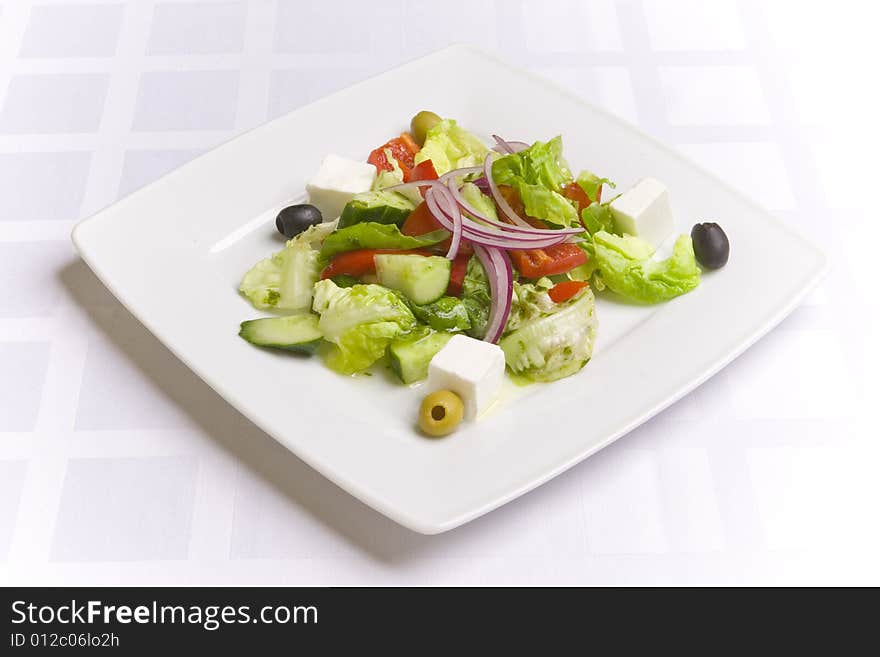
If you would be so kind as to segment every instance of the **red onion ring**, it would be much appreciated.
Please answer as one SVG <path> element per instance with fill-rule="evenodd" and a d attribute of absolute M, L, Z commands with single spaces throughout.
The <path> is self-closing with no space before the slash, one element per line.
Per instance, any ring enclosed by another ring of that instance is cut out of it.
<path fill-rule="evenodd" d="M 397 184 L 392 186 L 387 187 L 382 191 L 393 191 L 397 192 L 409 189 L 417 189 L 420 187 L 431 187 L 438 184 L 438 180 L 418 180 L 420 181 L 415 181 Z"/>
<path fill-rule="evenodd" d="M 543 248 L 562 243 L 572 237 L 572 233 L 565 233 L 561 234 L 557 231 L 537 229 L 536 233 L 528 234 L 511 234 L 478 224 L 467 217 L 462 217 L 462 236 L 469 241 L 487 246 L 516 250 L 525 250 Z M 458 210 L 450 191 L 446 186 L 437 185 L 426 193 L 426 202 L 431 213 L 446 230 L 454 230 L 455 224 L 455 214 Z M 432 197 L 429 203 L 427 196 Z"/>
<path fill-rule="evenodd" d="M 509 146 L 507 142 L 499 136 L 494 133 L 492 136 L 498 145 L 492 149 L 496 151 L 496 152 L 510 154 L 514 153 L 513 147 Z"/>
<path fill-rule="evenodd" d="M 521 141 L 508 141 L 493 133 L 492 137 L 497 142 L 497 146 L 492 149 L 497 152 L 505 154 L 513 154 L 529 148 L 530 145 Z"/>
<path fill-rule="evenodd" d="M 509 237 L 514 239 L 521 238 L 523 242 L 527 239 L 546 240 L 559 235 L 571 236 L 583 233 L 583 228 L 555 229 L 548 229 L 536 228 L 530 225 L 523 226 L 516 226 L 494 220 L 480 213 L 464 200 L 453 180 L 454 177 L 472 174 L 481 169 L 481 167 L 470 167 L 451 171 L 436 180 L 426 180 L 403 183 L 385 188 L 386 191 L 399 191 L 410 188 L 429 187 L 441 190 L 442 200 L 449 200 L 449 205 L 446 209 L 446 215 L 450 221 L 455 221 L 456 211 L 451 208 L 455 204 L 488 226 L 479 224 L 464 217 L 464 227 L 471 232 L 476 232 L 491 237 L 505 239 Z M 490 225 L 515 235 L 502 234 L 498 231 L 488 232 Z M 439 200 L 434 202 L 441 208 Z M 447 230 L 453 230 L 450 226 Z M 443 185 L 444 180 L 447 184 Z"/>
<path fill-rule="evenodd" d="M 482 264 L 486 272 L 490 288 L 491 298 L 491 305 L 485 335 L 483 340 L 494 344 L 498 342 L 503 333 L 511 310 L 513 289 L 513 276 L 511 264 L 507 255 L 503 250 L 494 248 L 486 248 L 474 244 L 474 252 Z"/>
<path fill-rule="evenodd" d="M 451 261 L 455 258 L 459 249 L 463 233 L 462 217 L 460 212 L 456 212 L 458 207 L 455 207 L 451 215 L 441 209 L 435 194 L 438 193 L 442 196 L 445 186 L 439 185 L 431 186 L 431 187 L 425 195 L 425 202 L 432 215 L 442 227 L 452 233 L 452 237 L 449 248 L 445 257 Z"/>
<path fill-rule="evenodd" d="M 449 196 L 448 188 L 443 185 L 438 185 L 431 188 L 428 193 L 434 194 L 438 193 L 443 196 L 447 206 L 451 211 L 452 227 L 452 237 L 449 248 L 446 255 L 446 259 L 454 260 L 458 253 L 463 233 L 463 218 L 459 208 Z"/>
<path fill-rule="evenodd" d="M 451 170 L 438 178 L 437 181 L 442 184 L 448 184 L 448 181 L 452 178 L 457 178 L 483 172 L 483 165 L 480 166 L 468 167 Z"/>
<path fill-rule="evenodd" d="M 496 203 L 506 217 L 519 226 L 533 228 L 523 219 L 516 214 L 503 196 L 494 180 L 492 170 L 492 166 L 498 155 L 490 152 L 487 156 L 484 163 L 484 170 L 486 178 L 490 188 L 491 194 Z"/>
<path fill-rule="evenodd" d="M 450 179 L 447 183 L 447 187 L 459 207 L 480 222 L 489 226 L 495 227 L 510 233 L 514 233 L 518 237 L 527 235 L 536 237 L 545 238 L 549 235 L 574 235 L 584 233 L 583 228 L 555 229 L 545 229 L 529 226 L 525 228 L 495 220 L 477 210 L 465 200 L 454 180 Z M 478 224 L 474 224 L 473 227 L 484 228 Z"/>

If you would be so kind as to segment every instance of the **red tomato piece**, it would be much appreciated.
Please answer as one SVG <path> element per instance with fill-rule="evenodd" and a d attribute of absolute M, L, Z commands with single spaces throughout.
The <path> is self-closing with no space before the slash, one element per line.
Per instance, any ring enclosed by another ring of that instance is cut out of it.
<path fill-rule="evenodd" d="M 416 165 L 415 165 L 409 173 L 407 182 L 412 182 L 426 180 L 435 180 L 439 177 L 431 160 L 426 160 Z M 428 188 L 424 187 L 418 190 L 423 198 Z"/>
<path fill-rule="evenodd" d="M 404 222 L 401 228 L 401 232 L 405 235 L 416 236 L 425 234 L 443 228 L 434 218 L 427 206 L 423 201 L 414 209 Z"/>
<path fill-rule="evenodd" d="M 587 254 L 575 244 L 564 243 L 541 249 L 509 251 L 514 265 L 522 276 L 531 279 L 565 273 L 587 262 Z"/>
<path fill-rule="evenodd" d="M 405 235 L 416 236 L 423 235 L 443 228 L 436 220 L 424 202 L 417 206 L 404 222 L 401 228 L 401 232 Z M 469 255 L 473 253 L 472 245 L 468 242 L 463 240 L 460 244 L 459 251 L 460 254 Z M 440 252 L 445 253 L 449 248 L 451 242 L 451 238 L 439 243 L 433 248 Z"/>
<path fill-rule="evenodd" d="M 601 192 L 602 190 L 601 185 L 598 190 L 596 199 L 590 199 L 584 190 L 576 182 L 572 182 L 562 188 L 561 193 L 567 198 L 576 202 L 578 207 L 578 217 L 583 210 L 594 202 L 601 202 Z"/>
<path fill-rule="evenodd" d="M 390 150 L 392 155 L 397 161 L 403 171 L 404 181 L 408 181 L 410 171 L 414 165 L 414 156 L 420 150 L 418 146 L 408 133 L 403 133 L 398 137 L 390 140 L 370 153 L 367 161 L 375 166 L 378 172 L 385 171 L 391 171 L 395 168 L 388 160 L 385 153 L 386 149 Z"/>
<path fill-rule="evenodd" d="M 321 280 L 344 274 L 357 277 L 375 271 L 374 255 L 387 253 L 406 254 L 415 254 L 427 256 L 432 255 L 429 251 L 423 249 L 405 250 L 383 249 L 361 249 L 342 253 L 333 257 L 330 262 L 321 273 Z"/>
<path fill-rule="evenodd" d="M 463 282 L 466 275 L 468 262 L 471 254 L 459 253 L 453 261 L 451 265 L 450 279 L 447 290 L 447 294 L 451 296 L 458 296 L 462 293 Z"/>
<path fill-rule="evenodd" d="M 578 281 L 570 280 L 568 281 L 562 281 L 549 290 L 548 295 L 554 303 L 561 303 L 570 299 L 576 295 L 589 284 L 585 281 Z"/>

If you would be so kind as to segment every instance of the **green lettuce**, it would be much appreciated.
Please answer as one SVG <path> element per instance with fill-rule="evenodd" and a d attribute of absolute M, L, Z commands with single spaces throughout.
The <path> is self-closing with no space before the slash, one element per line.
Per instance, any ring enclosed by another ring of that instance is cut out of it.
<path fill-rule="evenodd" d="M 506 332 L 513 331 L 529 322 L 557 311 L 559 306 L 550 298 L 548 293 L 554 284 L 550 278 L 544 277 L 532 283 L 524 283 L 514 282 L 511 303 L 511 310 L 505 328 Z"/>
<path fill-rule="evenodd" d="M 562 156 L 562 138 L 558 136 L 545 143 L 537 141 L 530 147 L 519 152 L 498 158 L 493 165 L 493 176 L 496 183 L 510 185 L 518 191 L 528 215 L 561 226 L 571 226 L 576 224 L 578 219 L 574 204 L 559 193 L 560 188 L 572 181 L 572 175 Z"/>
<path fill-rule="evenodd" d="M 592 203 L 581 212 L 582 223 L 586 228 L 589 233 L 594 234 L 600 231 L 603 231 L 611 233 L 620 234 L 617 230 L 613 215 L 607 204 Z"/>
<path fill-rule="evenodd" d="M 534 185 L 520 181 L 514 184 L 522 199 L 525 211 L 528 216 L 541 219 L 555 225 L 567 227 L 576 226 L 578 221 L 577 214 L 574 204 L 556 191 L 552 191 L 540 185 Z"/>
<path fill-rule="evenodd" d="M 466 202 L 473 207 L 473 209 L 494 220 L 498 219 L 495 205 L 493 200 L 483 193 L 475 184 L 468 182 L 461 187 L 461 193 Z"/>
<path fill-rule="evenodd" d="M 387 160 L 392 166 L 392 170 L 383 170 L 379 172 L 372 185 L 371 191 L 381 191 L 391 186 L 402 184 L 404 181 L 403 171 L 398 161 L 394 156 L 390 148 L 387 148 L 383 151 Z M 395 192 L 405 197 L 415 206 L 421 203 L 422 199 L 417 189 L 406 189 Z"/>
<path fill-rule="evenodd" d="M 591 251 L 597 268 L 605 285 L 613 291 L 631 300 L 646 303 L 655 303 L 668 300 L 692 290 L 698 286 L 700 281 L 700 270 L 696 262 L 691 237 L 682 234 L 675 243 L 671 257 L 662 261 L 651 260 L 655 248 L 645 241 L 633 236 L 619 236 L 600 230 L 592 236 Z"/>
<path fill-rule="evenodd" d="M 325 357 L 327 365 L 336 371 L 345 374 L 362 372 L 382 357 L 390 341 L 410 332 L 417 324 L 411 311 L 398 295 L 383 286 L 371 284 L 340 288 L 328 278 L 318 282 L 314 287 L 313 310 L 320 315 L 318 326 L 325 339 L 333 345 Z"/>
<path fill-rule="evenodd" d="M 438 230 L 418 236 L 403 235 L 395 224 L 383 224 L 372 222 L 363 222 L 337 230 L 325 238 L 321 250 L 321 258 L 329 258 L 342 252 L 360 249 L 415 249 L 434 245 L 450 237 L 450 233 L 444 230 Z"/>
<path fill-rule="evenodd" d="M 467 307 L 461 299 L 455 297 L 445 296 L 429 304 L 421 305 L 410 302 L 409 306 L 415 317 L 420 321 L 438 331 L 465 331 L 471 327 Z"/>
<path fill-rule="evenodd" d="M 245 274 L 240 284 L 239 291 L 258 309 L 301 310 L 309 307 L 312 299 L 312 289 L 320 274 L 320 256 L 317 246 L 336 226 L 336 221 L 315 225 L 287 242 L 285 248 L 260 261 Z"/>
<path fill-rule="evenodd" d="M 467 311 L 470 327 L 466 332 L 469 336 L 480 339 L 484 337 L 491 305 L 491 293 L 487 277 L 484 269 L 477 256 L 472 256 L 468 262 L 466 274 L 462 284 L 462 301 Z"/>
<path fill-rule="evenodd" d="M 562 155 L 562 143 L 561 136 L 557 136 L 545 143 L 537 141 L 530 147 L 516 153 L 504 156 L 496 160 L 493 165 L 493 176 L 496 183 L 512 185 L 519 179 L 530 184 L 540 185 L 550 190 L 557 190 L 566 184 L 572 181 L 572 175 Z"/>
<path fill-rule="evenodd" d="M 452 169 L 481 165 L 488 151 L 486 145 L 478 138 L 459 127 L 453 119 L 444 119 L 428 130 L 424 144 L 419 152 L 415 156 L 414 160 L 416 165 L 430 159 L 438 175 L 442 175 Z"/>
<path fill-rule="evenodd" d="M 612 188 L 616 188 L 616 184 L 607 178 L 600 177 L 588 171 L 581 171 L 576 180 L 578 185 L 592 202 L 596 202 L 599 196 L 602 185 L 607 184 Z"/>
<path fill-rule="evenodd" d="M 594 311 L 595 301 L 591 289 L 587 287 L 575 297 L 550 309 L 540 308 L 535 316 L 508 333 L 500 340 L 499 345 L 504 352 L 507 365 L 512 372 L 528 380 L 546 382 L 558 380 L 578 372 L 591 358 L 595 337 L 596 324 Z M 532 290 L 539 296 L 547 292 Z"/>

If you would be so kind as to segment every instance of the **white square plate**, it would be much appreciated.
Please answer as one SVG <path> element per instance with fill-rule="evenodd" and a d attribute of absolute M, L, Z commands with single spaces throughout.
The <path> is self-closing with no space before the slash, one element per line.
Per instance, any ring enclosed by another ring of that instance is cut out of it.
<path fill-rule="evenodd" d="M 122 303 L 198 375 L 250 419 L 331 480 L 376 509 L 417 532 L 439 533 L 468 521 L 541 484 L 620 437 L 706 380 L 780 321 L 821 277 L 826 266 L 823 255 L 798 235 L 713 176 L 631 126 L 587 104 L 550 83 L 510 67 L 469 46 L 454 46 L 353 86 L 238 137 L 78 224 L 72 237 L 82 257 Z M 652 175 L 667 183 L 681 231 L 707 218 L 722 223 L 731 240 L 732 257 L 725 269 L 704 275 L 700 288 L 667 304 L 643 308 L 601 299 L 597 305 L 599 338 L 593 360 L 579 374 L 558 383 L 509 390 L 497 411 L 443 440 L 424 440 L 413 428 L 420 390 L 392 384 L 386 376 L 351 378 L 338 376 L 315 361 L 255 349 L 237 336 L 238 322 L 259 315 L 235 292 L 241 276 L 254 262 L 281 246 L 271 221 L 278 210 L 298 196 L 323 157 L 331 152 L 359 159 L 405 127 L 409 117 L 428 107 L 487 138 L 491 132 L 527 141 L 563 134 L 566 156 L 574 169 L 586 168 L 612 178 L 623 190 L 643 176 Z"/>

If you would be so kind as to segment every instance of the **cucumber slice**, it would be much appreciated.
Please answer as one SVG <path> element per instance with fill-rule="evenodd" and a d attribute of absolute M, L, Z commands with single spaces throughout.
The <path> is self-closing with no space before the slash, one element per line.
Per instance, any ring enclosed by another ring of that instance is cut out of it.
<path fill-rule="evenodd" d="M 314 353 L 323 338 L 318 326 L 318 316 L 310 314 L 303 314 L 280 317 L 263 318 L 242 322 L 239 334 L 242 338 L 255 345 L 282 349 L 309 354 Z"/>
<path fill-rule="evenodd" d="M 307 244 L 296 244 L 287 248 L 282 252 L 283 258 L 279 288 L 279 296 L 276 307 L 283 310 L 305 310 L 311 307 L 313 287 L 320 277 L 320 256 L 318 251 L 310 248 Z"/>
<path fill-rule="evenodd" d="M 444 295 L 449 283 L 451 264 L 446 258 L 435 256 L 424 256 L 413 254 L 379 254 L 374 257 L 376 271 L 380 284 L 399 291 L 416 304 L 426 304 L 434 302 Z"/>
<path fill-rule="evenodd" d="M 345 206 L 340 217 L 338 227 L 343 228 L 359 223 L 366 222 L 401 225 L 416 206 L 405 197 L 395 192 L 383 191 L 372 191 L 358 194 L 351 199 Z"/>
<path fill-rule="evenodd" d="M 405 385 L 427 378 L 429 364 L 434 355 L 441 350 L 453 335 L 453 333 L 424 331 L 415 337 L 411 336 L 407 339 L 394 340 L 389 346 L 388 350 L 391 367 Z"/>

